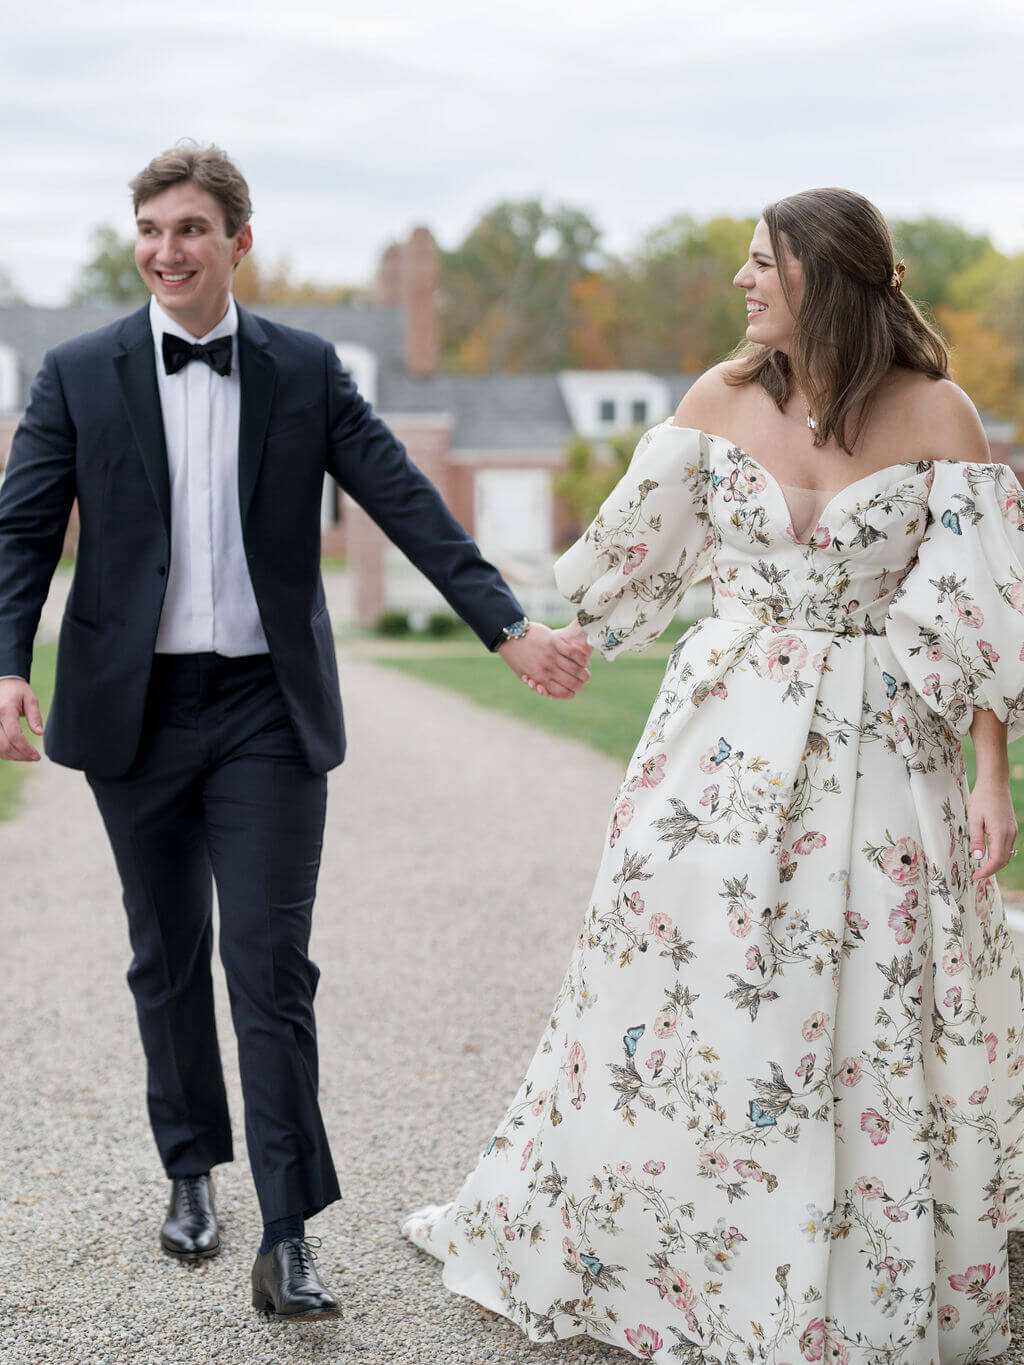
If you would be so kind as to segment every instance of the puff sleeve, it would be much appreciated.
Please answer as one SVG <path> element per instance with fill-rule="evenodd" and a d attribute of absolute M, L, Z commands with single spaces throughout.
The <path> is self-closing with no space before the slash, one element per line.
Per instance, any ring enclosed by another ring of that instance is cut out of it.
<path fill-rule="evenodd" d="M 929 529 L 920 544 L 916 559 L 891 600 L 885 633 L 898 665 L 924 702 L 962 736 L 969 730 L 976 709 L 992 710 L 1007 725 L 1009 741 L 1024 733 L 1024 490 L 1006 465 L 938 462 L 929 496 Z"/>
<path fill-rule="evenodd" d="M 577 607 L 577 617 L 592 643 L 609 659 L 623 650 L 643 650 L 668 626 L 686 590 L 709 572 L 715 538 L 708 511 L 709 441 L 703 433 L 666 422 L 646 432 L 638 443 L 628 471 L 608 497 L 587 532 L 555 563 L 555 578 L 559 591 Z"/>

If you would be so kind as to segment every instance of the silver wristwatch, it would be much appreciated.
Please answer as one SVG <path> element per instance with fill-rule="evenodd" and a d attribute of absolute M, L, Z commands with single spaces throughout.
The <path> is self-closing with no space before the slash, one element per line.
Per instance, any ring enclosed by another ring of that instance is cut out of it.
<path fill-rule="evenodd" d="M 527 617 L 523 617 L 504 627 L 491 648 L 496 650 L 509 640 L 518 640 L 525 637 L 531 624 Z"/>

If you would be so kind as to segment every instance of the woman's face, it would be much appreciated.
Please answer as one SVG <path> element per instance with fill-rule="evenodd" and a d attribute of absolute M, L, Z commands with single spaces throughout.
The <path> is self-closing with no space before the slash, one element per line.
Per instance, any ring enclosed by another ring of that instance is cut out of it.
<path fill-rule="evenodd" d="M 799 310 L 803 295 L 804 283 L 803 270 L 798 260 L 783 246 L 783 259 L 776 259 L 766 222 L 762 219 L 757 224 L 752 238 L 747 261 L 734 277 L 733 284 L 745 291 L 748 321 L 746 337 L 751 341 L 787 354 L 796 325 L 794 313 L 784 294 L 780 274 L 784 274 L 794 308 Z"/>

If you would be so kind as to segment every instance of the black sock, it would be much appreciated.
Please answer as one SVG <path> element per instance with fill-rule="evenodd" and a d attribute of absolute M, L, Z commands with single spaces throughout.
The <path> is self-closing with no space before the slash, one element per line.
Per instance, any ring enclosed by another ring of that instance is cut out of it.
<path fill-rule="evenodd" d="M 275 1244 L 284 1240 L 301 1240 L 304 1235 L 304 1220 L 299 1214 L 264 1223 L 263 1236 L 259 1251 L 261 1255 L 270 1251 Z"/>

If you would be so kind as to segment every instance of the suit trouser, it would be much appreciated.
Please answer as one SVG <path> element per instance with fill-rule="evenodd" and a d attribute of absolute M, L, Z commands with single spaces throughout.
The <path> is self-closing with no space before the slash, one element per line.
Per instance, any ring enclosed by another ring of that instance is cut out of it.
<path fill-rule="evenodd" d="M 103 817 L 122 882 L 133 956 L 129 972 L 147 1064 L 147 1099 L 155 1140 L 169 1178 L 197 1174 L 232 1158 L 231 1130 L 215 1025 L 212 977 L 212 888 L 216 884 L 220 921 L 220 947 L 238 1045 L 249 1157 L 264 1220 L 315 1213 L 340 1196 L 317 1099 L 318 1065 L 313 1001 L 319 972 L 307 953 L 326 806 L 326 778 L 306 766 L 267 655 L 231 659 L 212 654 L 155 657 L 140 751 L 130 771 L 119 779 L 88 778 Z"/>

